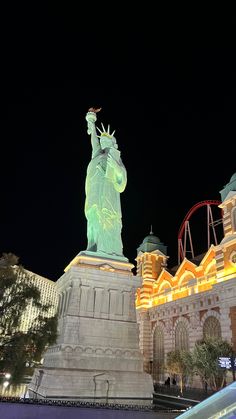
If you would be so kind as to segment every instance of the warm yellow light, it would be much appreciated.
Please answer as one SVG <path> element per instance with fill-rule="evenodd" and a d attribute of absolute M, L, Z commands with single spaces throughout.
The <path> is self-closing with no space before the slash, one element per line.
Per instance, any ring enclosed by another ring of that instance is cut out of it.
<path fill-rule="evenodd" d="M 212 286 L 216 281 L 216 277 L 214 276 L 210 278 L 204 277 L 198 278 L 197 286 L 193 287 L 184 286 L 175 288 L 168 292 L 166 292 L 164 296 L 163 293 L 159 294 L 155 293 L 150 296 L 146 297 L 147 292 L 143 291 L 145 290 L 145 284 L 141 291 L 141 296 L 143 292 L 143 298 L 141 297 L 142 304 L 136 304 L 136 309 L 141 307 L 145 308 L 152 307 L 164 304 L 168 302 L 173 301 L 190 296 L 192 291 L 196 294 L 206 291 L 212 288 Z M 228 279 L 236 275 L 231 274 L 223 277 L 222 281 Z M 217 280 L 220 281 L 220 278 Z"/>
<path fill-rule="evenodd" d="M 236 277 L 236 274 L 234 270 L 232 273 L 232 269 L 226 269 L 228 270 L 224 270 L 223 275 L 221 274 L 218 276 L 217 274 L 217 282 L 222 282 Z"/>
<path fill-rule="evenodd" d="M 131 270 L 133 267 L 133 265 L 127 262 L 117 261 L 112 259 L 112 260 L 105 258 L 92 257 L 83 255 L 80 256 L 77 256 L 68 264 L 64 270 L 65 272 L 71 268 L 73 266 L 75 266 L 79 264 L 82 265 L 81 261 L 87 261 L 90 265 L 94 265 L 94 263 L 89 263 L 90 262 L 97 262 L 102 263 L 100 262 L 106 263 L 107 261 L 107 264 L 111 263 L 119 268 L 120 267 L 125 267 L 129 266 Z"/>

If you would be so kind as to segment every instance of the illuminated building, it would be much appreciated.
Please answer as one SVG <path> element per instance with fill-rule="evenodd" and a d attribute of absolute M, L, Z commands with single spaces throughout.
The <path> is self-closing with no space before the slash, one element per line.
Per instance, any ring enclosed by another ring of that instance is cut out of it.
<path fill-rule="evenodd" d="M 27 270 L 24 270 L 26 274 L 27 280 L 22 274 L 21 281 L 28 280 L 29 275 L 33 284 L 39 289 L 40 293 L 40 299 L 41 303 L 51 305 L 47 313 L 42 313 L 46 317 L 52 317 L 56 313 L 58 305 L 58 293 L 56 289 L 55 282 L 48 279 L 39 275 L 33 273 Z M 27 307 L 22 316 L 20 325 L 19 330 L 26 332 L 28 331 L 30 327 L 35 321 L 36 317 L 40 314 L 40 310 L 37 308 L 30 302 Z M 0 384 L 0 395 L 10 397 L 21 397 L 26 394 L 28 382 L 24 382 L 24 383 L 16 385 L 10 385 L 4 388 L 4 384 Z M 27 379 L 27 377 L 24 378 Z"/>
<path fill-rule="evenodd" d="M 33 284 L 37 286 L 40 291 L 41 295 L 41 302 L 44 304 L 50 304 L 51 306 L 45 316 L 50 317 L 54 316 L 57 309 L 58 301 L 58 294 L 55 286 L 55 282 L 41 276 L 33 273 L 29 271 L 25 271 L 31 276 L 32 276 L 32 280 Z M 34 320 L 39 314 L 39 309 L 32 305 L 32 302 L 29 304 L 22 317 L 20 329 L 25 332 L 29 329 Z"/>
<path fill-rule="evenodd" d="M 207 335 L 221 337 L 231 342 L 236 350 L 236 172 L 231 178 L 229 183 L 220 191 L 222 202 L 219 206 L 222 210 L 224 236 L 219 245 L 211 245 L 205 254 L 198 262 L 184 258 L 174 273 L 167 268 L 167 261 L 166 248 L 152 232 L 144 240 L 138 249 L 137 262 L 137 275 L 142 277 L 142 287 L 137 291 L 136 300 L 137 320 L 139 324 L 140 338 L 140 347 L 144 357 L 144 365 L 146 370 L 152 374 L 154 381 L 160 382 L 164 380 L 164 366 L 166 354 L 175 349 L 193 350 L 196 341 Z"/>

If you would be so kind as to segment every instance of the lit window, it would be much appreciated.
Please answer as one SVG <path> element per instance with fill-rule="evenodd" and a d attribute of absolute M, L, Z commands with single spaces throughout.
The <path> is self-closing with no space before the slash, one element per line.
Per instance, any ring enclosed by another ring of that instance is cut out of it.
<path fill-rule="evenodd" d="M 175 348 L 181 350 L 188 350 L 189 346 L 189 336 L 187 328 L 184 322 L 182 321 L 180 321 L 177 325 L 175 329 Z"/>
<path fill-rule="evenodd" d="M 207 337 L 221 338 L 221 328 L 219 320 L 212 316 L 209 316 L 205 321 L 203 325 L 203 337 Z"/>

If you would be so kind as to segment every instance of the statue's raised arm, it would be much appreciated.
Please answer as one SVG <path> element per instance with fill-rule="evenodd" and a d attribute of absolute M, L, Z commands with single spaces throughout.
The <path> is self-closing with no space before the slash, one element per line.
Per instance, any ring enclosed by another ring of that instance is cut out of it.
<path fill-rule="evenodd" d="M 91 137 L 92 153 L 92 157 L 97 153 L 100 147 L 98 138 L 97 136 L 95 123 L 97 119 L 97 115 L 96 114 L 102 109 L 100 108 L 92 108 L 94 107 L 90 108 L 89 109 L 86 115 L 87 127 L 87 133 L 92 136 Z"/>

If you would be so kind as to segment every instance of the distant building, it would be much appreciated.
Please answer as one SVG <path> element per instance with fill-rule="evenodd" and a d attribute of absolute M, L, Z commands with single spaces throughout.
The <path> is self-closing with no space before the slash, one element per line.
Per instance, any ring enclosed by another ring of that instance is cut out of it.
<path fill-rule="evenodd" d="M 51 304 L 51 308 L 48 311 L 46 317 L 52 317 L 56 313 L 58 304 L 58 294 L 56 290 L 55 282 L 26 270 L 26 273 L 32 276 L 32 283 L 37 286 L 41 293 L 41 302 L 44 304 Z M 39 309 L 32 305 L 32 302 L 29 304 L 22 317 L 20 329 L 25 332 L 29 329 L 34 320 L 39 314 Z"/>
<path fill-rule="evenodd" d="M 49 304 L 52 306 L 45 315 L 46 317 L 50 317 L 54 316 L 57 311 L 58 303 L 58 294 L 55 286 L 55 282 L 41 276 L 33 273 L 25 269 L 25 273 L 30 276 L 33 284 L 37 286 L 40 291 L 41 295 L 41 302 L 44 304 Z M 28 396 L 27 390 L 28 386 L 28 380 L 29 376 L 24 378 L 24 383 L 12 386 L 13 385 L 9 385 L 6 389 L 1 383 L 0 388 L 0 396 L 13 397 L 22 397 L 27 398 Z M 34 322 L 36 317 L 40 314 L 39 309 L 33 306 L 31 301 L 28 305 L 21 319 L 19 330 L 25 332 L 27 332 L 30 327 Z M 24 274 L 21 279 L 24 280 Z"/>
<path fill-rule="evenodd" d="M 223 213 L 223 221 L 224 237 L 218 246 L 211 245 L 205 254 L 197 261 L 191 261 L 186 258 L 176 268 L 174 272 L 168 269 L 167 262 L 166 248 L 157 236 L 151 232 L 144 240 L 137 250 L 137 275 L 142 276 L 142 287 L 137 291 L 136 302 L 137 318 L 140 334 L 140 347 L 144 357 L 145 370 L 151 373 L 155 382 L 163 382 L 165 377 L 164 368 L 165 359 L 168 352 L 177 349 L 193 350 L 196 341 L 207 335 L 212 336 L 218 336 L 231 342 L 236 350 L 236 172 L 231 178 L 228 184 L 220 191 L 222 202 L 219 206 Z"/>

